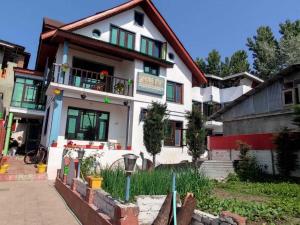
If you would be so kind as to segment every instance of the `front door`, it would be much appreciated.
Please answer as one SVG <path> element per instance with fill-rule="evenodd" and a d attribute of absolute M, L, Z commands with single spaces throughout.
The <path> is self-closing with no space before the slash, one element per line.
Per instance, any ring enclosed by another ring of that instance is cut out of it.
<path fill-rule="evenodd" d="M 37 149 L 40 143 L 42 128 L 42 122 L 41 120 L 33 119 L 28 119 L 27 132 L 25 144 L 25 150 L 26 152 Z"/>

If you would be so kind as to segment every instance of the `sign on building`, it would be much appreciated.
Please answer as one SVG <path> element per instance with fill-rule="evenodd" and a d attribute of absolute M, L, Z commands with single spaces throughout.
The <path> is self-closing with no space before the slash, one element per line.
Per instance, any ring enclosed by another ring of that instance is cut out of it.
<path fill-rule="evenodd" d="M 137 86 L 137 90 L 140 91 L 158 95 L 163 95 L 164 93 L 165 83 L 165 79 L 163 78 L 143 73 L 139 72 L 141 73 L 138 73 Z"/>

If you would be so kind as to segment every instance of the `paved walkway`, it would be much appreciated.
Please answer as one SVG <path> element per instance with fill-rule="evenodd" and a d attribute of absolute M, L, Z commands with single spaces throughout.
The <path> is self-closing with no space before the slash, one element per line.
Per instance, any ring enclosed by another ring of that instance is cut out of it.
<path fill-rule="evenodd" d="M 3 225 L 78 225 L 79 223 L 67 207 L 55 189 L 52 182 L 46 181 L 16 181 L 12 182 L 0 182 L 0 224 Z"/>

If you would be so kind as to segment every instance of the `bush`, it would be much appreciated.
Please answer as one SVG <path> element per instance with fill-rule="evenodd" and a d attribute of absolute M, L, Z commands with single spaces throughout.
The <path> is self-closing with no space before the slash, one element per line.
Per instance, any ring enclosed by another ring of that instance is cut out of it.
<path fill-rule="evenodd" d="M 262 176 L 262 171 L 257 162 L 254 156 L 249 155 L 250 146 L 247 144 L 242 142 L 238 142 L 238 147 L 240 151 L 240 155 L 239 156 L 240 160 L 235 164 L 235 170 L 240 179 L 245 181 L 246 180 L 259 180 Z"/>

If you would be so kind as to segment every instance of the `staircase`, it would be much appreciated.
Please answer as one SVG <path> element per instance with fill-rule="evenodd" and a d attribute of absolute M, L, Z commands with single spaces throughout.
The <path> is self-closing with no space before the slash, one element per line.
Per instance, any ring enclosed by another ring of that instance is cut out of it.
<path fill-rule="evenodd" d="M 42 180 L 46 180 L 47 178 L 46 173 L 44 174 L 40 174 L 36 173 L 36 169 L 37 170 L 34 166 L 35 165 L 26 165 L 23 161 L 23 157 L 18 156 L 14 158 L 9 158 L 7 164 L 8 162 L 9 166 L 7 173 L 4 174 L 0 174 L 0 182 L 3 181 L 25 181 Z"/>
<path fill-rule="evenodd" d="M 221 180 L 225 179 L 230 173 L 234 173 L 233 161 L 222 161 L 210 160 L 206 160 L 208 161 L 203 161 L 200 166 L 200 171 L 204 173 L 206 176 L 212 179 Z"/>

